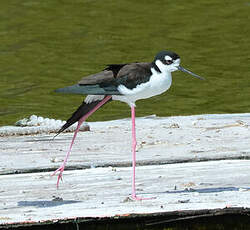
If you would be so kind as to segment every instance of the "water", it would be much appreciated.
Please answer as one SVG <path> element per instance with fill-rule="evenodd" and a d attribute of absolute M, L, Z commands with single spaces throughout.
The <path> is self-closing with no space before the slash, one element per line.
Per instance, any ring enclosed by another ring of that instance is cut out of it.
<path fill-rule="evenodd" d="M 250 40 L 250 9 L 246 1 L 241 0 L 237 1 L 230 0 L 220 1 L 215 0 L 207 1 L 192 0 L 188 1 L 175 0 L 135 1 L 108 0 L 104 1 L 92 0 L 77 0 L 73 1 L 59 0 L 0 0 L 0 125 L 12 124 L 16 121 L 33 114 L 58 119 L 67 119 L 74 110 L 81 102 L 83 97 L 75 95 L 64 95 L 53 93 L 54 89 L 74 84 L 84 76 L 102 70 L 106 64 L 139 61 L 152 61 L 157 52 L 164 49 L 173 50 L 181 56 L 184 67 L 206 78 L 206 81 L 201 81 L 181 72 L 174 73 L 173 85 L 169 91 L 160 96 L 137 102 L 137 116 L 144 116 L 154 114 L 161 116 L 212 113 L 235 113 L 250 112 L 249 99 L 250 94 L 249 71 L 250 52 L 249 48 Z M 128 106 L 119 102 L 113 102 L 94 114 L 89 120 L 107 120 L 131 116 Z"/>

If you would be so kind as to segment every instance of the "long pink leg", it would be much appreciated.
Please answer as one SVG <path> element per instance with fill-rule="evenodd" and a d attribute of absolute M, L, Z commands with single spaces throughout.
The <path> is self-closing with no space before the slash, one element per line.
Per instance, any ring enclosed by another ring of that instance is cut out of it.
<path fill-rule="evenodd" d="M 150 198 L 142 198 L 137 196 L 136 194 L 135 177 L 136 159 L 136 144 L 137 146 L 136 137 L 135 120 L 135 107 L 133 106 L 131 106 L 131 110 L 132 128 L 132 168 L 133 172 L 132 177 L 132 198 L 135 200 L 142 200 L 153 199 L 156 197 Z"/>
<path fill-rule="evenodd" d="M 132 179 L 132 197 L 133 199 L 137 199 L 136 193 L 135 180 L 135 175 L 136 159 L 136 144 L 137 146 L 136 138 L 135 121 L 135 107 L 133 106 L 131 106 L 131 111 L 132 127 L 132 168 L 133 172 Z"/>
<path fill-rule="evenodd" d="M 71 152 L 72 148 L 73 145 L 78 132 L 82 123 L 92 114 L 103 105 L 113 96 L 106 96 L 103 100 L 96 105 L 96 107 L 95 107 L 82 117 L 78 122 L 78 124 L 71 142 L 70 147 L 62 164 L 52 175 L 53 177 L 57 172 L 61 171 L 60 172 L 58 176 L 57 183 L 57 187 L 58 189 L 60 179 L 62 179 L 62 174 L 64 170 L 66 164 L 69 156 Z"/>

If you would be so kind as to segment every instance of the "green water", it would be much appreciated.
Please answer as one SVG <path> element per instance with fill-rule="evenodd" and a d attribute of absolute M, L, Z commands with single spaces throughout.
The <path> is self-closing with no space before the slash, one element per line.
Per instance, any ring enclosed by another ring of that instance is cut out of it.
<path fill-rule="evenodd" d="M 173 50 L 181 56 L 183 66 L 200 75 L 206 77 L 207 81 L 201 81 L 180 72 L 175 72 L 172 86 L 170 90 L 162 95 L 137 103 L 137 116 L 144 116 L 154 114 L 161 116 L 198 114 L 207 113 L 235 113 L 250 112 L 250 86 L 249 82 L 250 68 L 250 0 L 229 0 L 225 1 L 213 0 L 206 1 L 194 0 L 185 1 L 177 0 L 156 0 L 152 1 L 138 0 L 72 0 L 0 0 L 0 125 L 12 124 L 19 119 L 35 114 L 41 116 L 59 119 L 66 119 L 82 101 L 82 97 L 75 95 L 62 95 L 54 93 L 54 89 L 76 83 L 81 77 L 98 71 L 104 68 L 106 64 L 139 61 L 151 61 L 157 52 L 164 49 Z M 108 120 L 117 118 L 128 117 L 130 112 L 128 106 L 119 102 L 113 102 L 94 114 L 90 120 Z"/>

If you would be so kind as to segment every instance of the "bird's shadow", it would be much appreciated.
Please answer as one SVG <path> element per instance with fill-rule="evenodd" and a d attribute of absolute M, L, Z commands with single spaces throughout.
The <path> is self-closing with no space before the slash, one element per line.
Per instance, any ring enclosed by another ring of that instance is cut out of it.
<path fill-rule="evenodd" d="M 208 188 L 196 189 L 190 188 L 182 190 L 176 191 L 165 191 L 165 193 L 186 193 L 190 192 L 207 193 L 215 193 L 227 191 L 239 191 L 239 188 L 235 187 L 217 187 L 213 188 Z"/>
<path fill-rule="evenodd" d="M 31 206 L 39 208 L 43 208 L 52 207 L 68 204 L 72 204 L 81 202 L 82 201 L 68 200 L 53 200 L 47 201 L 49 200 L 41 200 L 39 201 L 19 201 L 18 204 L 19 207 L 27 207 Z"/>
<path fill-rule="evenodd" d="M 162 194 L 166 193 L 170 194 L 187 193 L 197 192 L 200 193 L 216 193 L 230 191 L 238 191 L 241 189 L 236 187 L 214 187 L 212 188 L 204 188 L 198 189 L 188 188 L 181 190 L 166 191 L 162 192 L 157 192 L 155 193 Z M 250 188 L 248 187 L 244 188 L 241 188 L 242 189 L 250 190 Z M 143 194 L 147 194 L 149 193 L 145 193 Z"/>

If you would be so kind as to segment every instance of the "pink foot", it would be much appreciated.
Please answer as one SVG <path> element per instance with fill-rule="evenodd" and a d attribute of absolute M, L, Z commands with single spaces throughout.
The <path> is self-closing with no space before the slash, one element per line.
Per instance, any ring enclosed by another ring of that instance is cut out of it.
<path fill-rule="evenodd" d="M 51 176 L 54 176 L 57 172 L 61 171 L 60 172 L 57 179 L 57 189 L 59 186 L 59 181 L 61 180 L 62 182 L 62 176 L 65 166 L 64 162 Z"/>
<path fill-rule="evenodd" d="M 139 197 L 134 194 L 133 196 L 132 194 L 132 199 L 135 200 L 139 201 L 140 200 L 147 200 L 156 199 L 156 197 L 145 198 Z"/>

